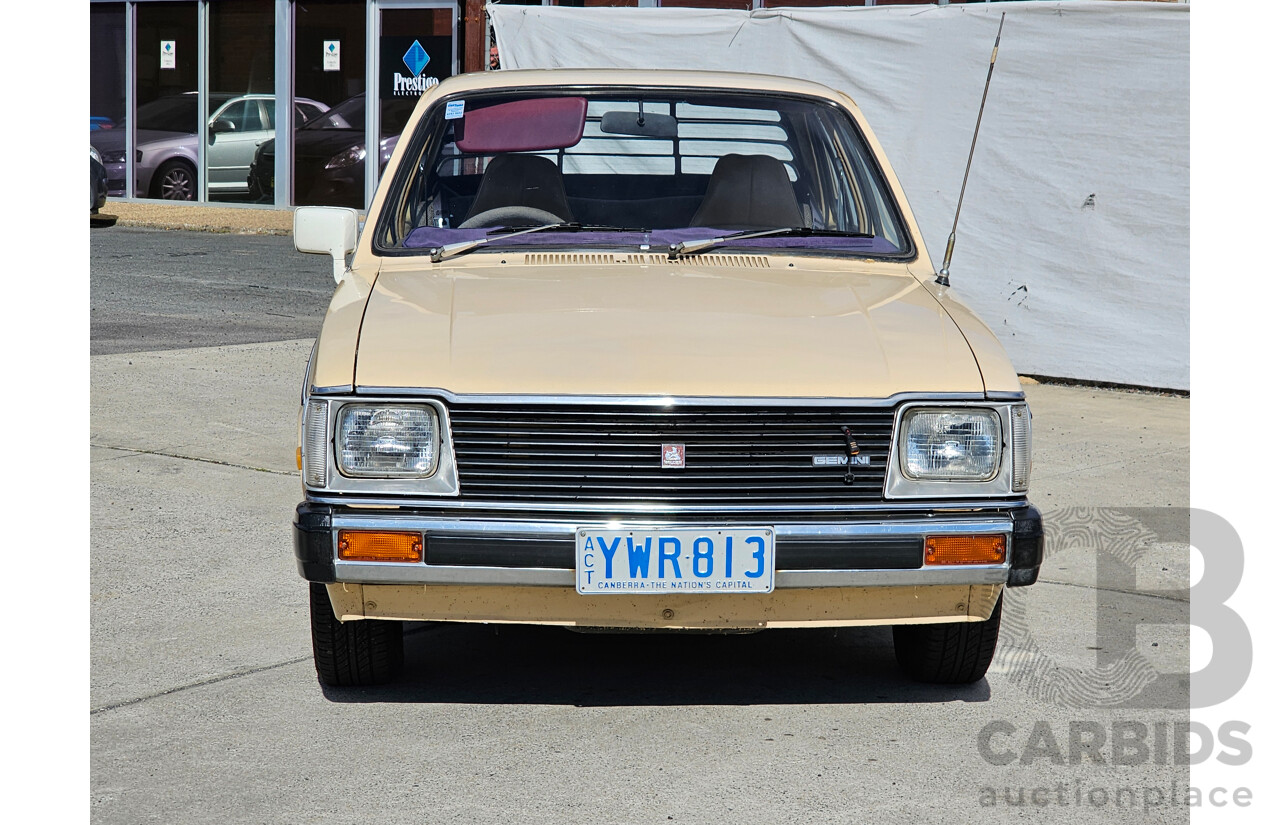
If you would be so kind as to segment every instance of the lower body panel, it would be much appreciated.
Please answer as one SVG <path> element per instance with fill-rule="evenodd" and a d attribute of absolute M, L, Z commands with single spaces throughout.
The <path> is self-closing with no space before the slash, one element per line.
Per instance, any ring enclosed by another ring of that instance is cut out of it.
<path fill-rule="evenodd" d="M 741 630 L 790 627 L 826 627 L 980 621 L 988 619 L 1003 589 L 1003 584 L 794 588 L 780 588 L 768 594 L 679 594 L 586 596 L 578 594 L 573 587 L 420 584 L 366 584 L 337 582 L 326 585 L 336 618 L 342 621 L 372 618 L 385 619 L 536 624 L 604 628 L 687 630 Z"/>

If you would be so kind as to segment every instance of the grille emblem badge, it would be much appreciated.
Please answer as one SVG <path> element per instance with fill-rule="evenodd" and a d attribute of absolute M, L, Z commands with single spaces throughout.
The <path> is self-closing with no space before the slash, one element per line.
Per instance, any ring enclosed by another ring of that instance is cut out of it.
<path fill-rule="evenodd" d="M 811 457 L 812 459 L 812 466 L 838 466 L 842 467 L 849 466 L 870 466 L 870 456 L 864 455 L 849 456 L 839 455 L 815 455 Z"/>
<path fill-rule="evenodd" d="M 851 429 L 847 427 L 841 427 L 845 439 L 846 455 L 812 455 L 812 465 L 816 467 L 835 466 L 846 468 L 846 473 L 843 480 L 845 484 L 853 484 L 855 480 L 853 467 L 870 467 L 870 456 L 861 454 L 859 446 L 853 436 Z"/>
<path fill-rule="evenodd" d="M 685 468 L 685 444 L 662 444 L 661 461 L 662 468 Z"/>
<path fill-rule="evenodd" d="M 847 453 L 849 457 L 857 456 L 860 452 L 859 447 L 851 432 L 850 428 L 846 427 L 842 427 L 842 431 L 846 439 L 846 445 Z"/>
<path fill-rule="evenodd" d="M 841 427 L 845 440 L 846 455 L 812 455 L 812 465 L 816 467 L 821 466 L 838 466 L 850 468 L 849 473 L 845 479 L 846 483 L 852 483 L 852 466 L 870 466 L 870 456 L 860 454 L 860 448 L 849 427 Z"/>

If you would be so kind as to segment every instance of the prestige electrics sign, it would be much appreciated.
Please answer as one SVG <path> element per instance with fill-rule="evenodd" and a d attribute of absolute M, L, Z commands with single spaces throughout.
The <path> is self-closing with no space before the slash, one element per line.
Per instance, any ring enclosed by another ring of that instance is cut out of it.
<path fill-rule="evenodd" d="M 445 36 L 414 37 L 410 36 L 382 36 L 380 40 L 380 99 L 387 100 L 402 98 L 416 98 L 451 74 L 453 41 L 451 37 Z"/>

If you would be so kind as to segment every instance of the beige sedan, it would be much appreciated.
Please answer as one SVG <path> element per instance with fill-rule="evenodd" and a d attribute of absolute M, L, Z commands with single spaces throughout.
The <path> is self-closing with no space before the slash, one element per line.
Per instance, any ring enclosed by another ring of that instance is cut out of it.
<path fill-rule="evenodd" d="M 321 207 L 297 209 L 294 238 L 299 250 L 332 255 L 337 288 L 306 371 L 298 452 L 305 497 L 293 521 L 298 568 L 310 585 L 315 661 L 325 685 L 371 684 L 394 679 L 402 664 L 403 620 L 539 623 L 581 628 L 710 631 L 891 624 L 899 663 L 914 678 L 959 684 L 983 678 L 997 640 L 1003 588 L 1033 584 L 1042 558 L 1042 519 L 1028 500 L 1031 419 L 1017 376 L 993 334 L 939 283 L 898 181 L 856 104 L 840 92 L 805 81 L 718 72 L 565 71 L 490 72 L 448 79 L 423 96 L 398 143 L 357 241 L 355 211 Z"/>

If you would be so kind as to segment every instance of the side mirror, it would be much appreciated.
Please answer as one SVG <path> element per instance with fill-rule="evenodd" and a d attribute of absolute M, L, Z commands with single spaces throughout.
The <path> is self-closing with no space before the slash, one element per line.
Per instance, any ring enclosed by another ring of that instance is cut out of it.
<path fill-rule="evenodd" d="M 215 118 L 210 121 L 208 131 L 208 140 L 210 144 L 216 143 L 217 135 L 235 131 L 234 123 L 224 118 Z"/>
<path fill-rule="evenodd" d="M 330 255 L 333 259 L 333 271 L 335 282 L 340 282 L 346 270 L 345 257 L 356 249 L 358 214 L 354 208 L 305 206 L 294 209 L 294 246 L 299 252 Z"/>

